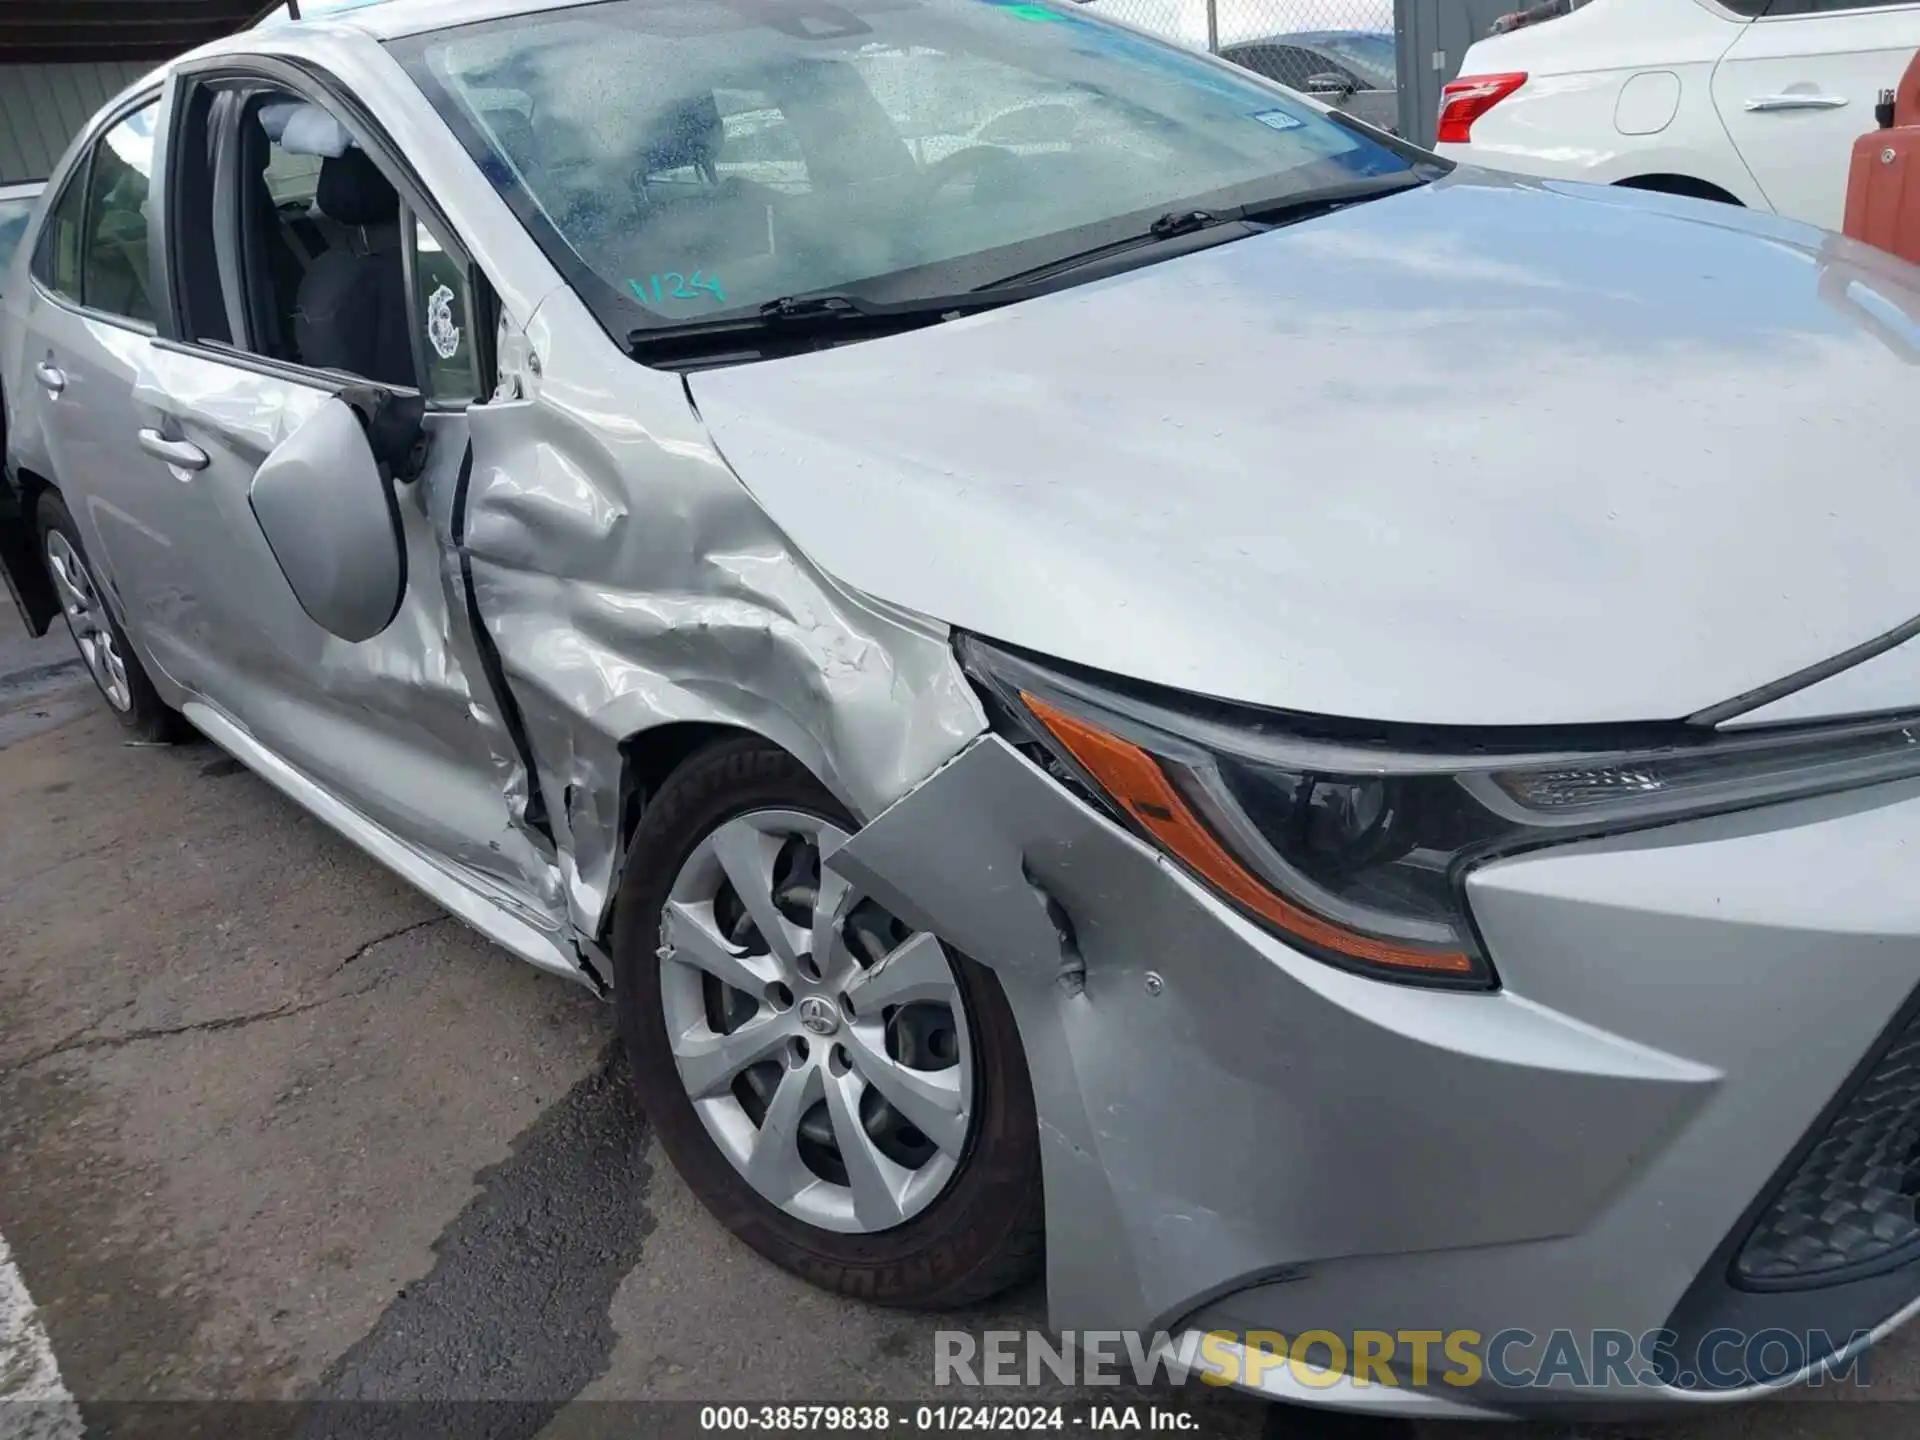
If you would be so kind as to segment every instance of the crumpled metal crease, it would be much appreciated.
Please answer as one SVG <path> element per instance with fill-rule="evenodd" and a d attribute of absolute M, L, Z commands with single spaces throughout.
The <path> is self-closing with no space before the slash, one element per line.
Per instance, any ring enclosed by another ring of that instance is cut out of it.
<path fill-rule="evenodd" d="M 519 395 L 469 410 L 474 456 L 467 506 L 465 549 L 477 604 L 520 709 L 560 848 L 571 919 L 585 936 L 602 934 L 624 844 L 620 814 L 626 741 L 666 723 L 697 722 L 751 730 L 792 752 L 862 820 L 882 811 L 985 729 L 986 718 L 953 657 L 945 627 L 870 601 L 843 588 L 807 560 L 759 505 L 709 441 L 678 378 L 633 364 L 610 373 L 551 343 L 555 331 L 593 323 L 580 312 L 550 326 L 551 311 L 580 304 L 565 291 L 550 297 L 526 328 L 531 353 L 541 358 L 515 376 Z"/>

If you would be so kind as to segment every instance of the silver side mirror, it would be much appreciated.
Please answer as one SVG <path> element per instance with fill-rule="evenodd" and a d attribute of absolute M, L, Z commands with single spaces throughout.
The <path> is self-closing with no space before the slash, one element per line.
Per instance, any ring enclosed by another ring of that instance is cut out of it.
<path fill-rule="evenodd" d="M 270 453 L 257 471 L 250 490 L 250 507 L 301 608 L 320 626 L 346 641 L 361 642 L 384 631 L 398 612 L 406 585 L 406 558 L 400 516 L 391 480 L 384 475 L 359 414 L 338 397 L 329 399 L 295 433 Z"/>

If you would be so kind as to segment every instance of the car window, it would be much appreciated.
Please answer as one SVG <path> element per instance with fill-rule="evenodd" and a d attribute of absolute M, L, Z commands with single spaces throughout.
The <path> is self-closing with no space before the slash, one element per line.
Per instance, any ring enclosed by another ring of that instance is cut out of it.
<path fill-rule="evenodd" d="M 263 173 L 268 191 L 278 207 L 290 207 L 303 214 L 310 210 L 316 199 L 322 156 L 290 153 L 276 145 L 272 149 L 268 165 Z"/>
<path fill-rule="evenodd" d="M 87 165 L 83 159 L 67 181 L 43 225 L 31 267 L 32 276 L 46 289 L 76 304 L 81 302 L 80 271 Z"/>
<path fill-rule="evenodd" d="M 462 263 L 445 248 L 427 225 L 415 216 L 411 221 L 415 272 L 414 291 L 420 310 L 420 326 L 425 339 L 425 392 L 429 401 L 455 406 L 481 398 L 478 342 L 468 280 Z"/>
<path fill-rule="evenodd" d="M 898 0 L 846 9 L 827 0 L 759 0 L 751 6 L 704 0 L 613 0 L 405 37 L 389 45 L 549 254 L 615 335 L 816 290 L 857 288 L 890 278 L 930 294 L 972 288 L 1004 274 L 1007 253 L 1085 248 L 1084 232 L 1136 213 L 1276 199 L 1363 177 L 1406 172 L 1412 160 L 1253 77 L 1050 0 Z"/>
<path fill-rule="evenodd" d="M 226 279 L 237 287 L 222 306 L 247 318 L 246 330 L 234 343 L 264 358 L 358 376 L 379 384 L 413 388 L 418 384 L 407 292 L 407 229 L 412 223 L 391 180 L 332 110 L 303 96 L 266 90 L 251 92 L 233 113 L 239 160 L 228 183 L 237 183 L 238 261 Z M 195 307 L 213 314 L 211 303 Z"/>
<path fill-rule="evenodd" d="M 94 148 L 87 184 L 87 200 L 82 247 L 81 300 L 87 307 L 150 325 L 155 320 L 150 253 L 150 192 L 155 124 L 158 104 L 141 109 L 110 128 Z"/>
<path fill-rule="evenodd" d="M 32 214 L 35 198 L 29 194 L 12 198 L 0 198 L 0 291 L 4 290 L 6 274 L 12 263 Z"/>

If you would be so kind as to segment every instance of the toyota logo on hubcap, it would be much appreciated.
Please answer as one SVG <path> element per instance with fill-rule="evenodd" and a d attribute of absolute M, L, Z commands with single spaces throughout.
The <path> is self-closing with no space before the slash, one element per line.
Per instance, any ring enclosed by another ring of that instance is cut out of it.
<path fill-rule="evenodd" d="M 838 1016 L 832 1003 L 818 996 L 810 996 L 800 1002 L 798 1009 L 801 1022 L 809 1031 L 823 1036 L 833 1033 L 838 1027 Z"/>

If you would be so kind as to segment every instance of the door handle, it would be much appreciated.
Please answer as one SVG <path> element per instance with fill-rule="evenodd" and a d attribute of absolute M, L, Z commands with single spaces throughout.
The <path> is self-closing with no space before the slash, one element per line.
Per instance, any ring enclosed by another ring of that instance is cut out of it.
<path fill-rule="evenodd" d="M 142 449 L 172 466 L 191 471 L 203 470 L 209 463 L 209 457 L 202 449 L 188 441 L 167 439 L 157 429 L 145 428 L 138 431 L 138 439 Z"/>
<path fill-rule="evenodd" d="M 39 383 L 51 393 L 57 395 L 63 392 L 67 384 L 67 379 L 62 371 L 48 362 L 40 362 L 35 367 L 35 376 Z"/>
<path fill-rule="evenodd" d="M 1744 105 L 1745 111 L 1757 113 L 1798 110 L 1828 110 L 1844 107 L 1848 102 L 1846 97 L 1811 93 L 1785 93 L 1749 98 Z"/>

